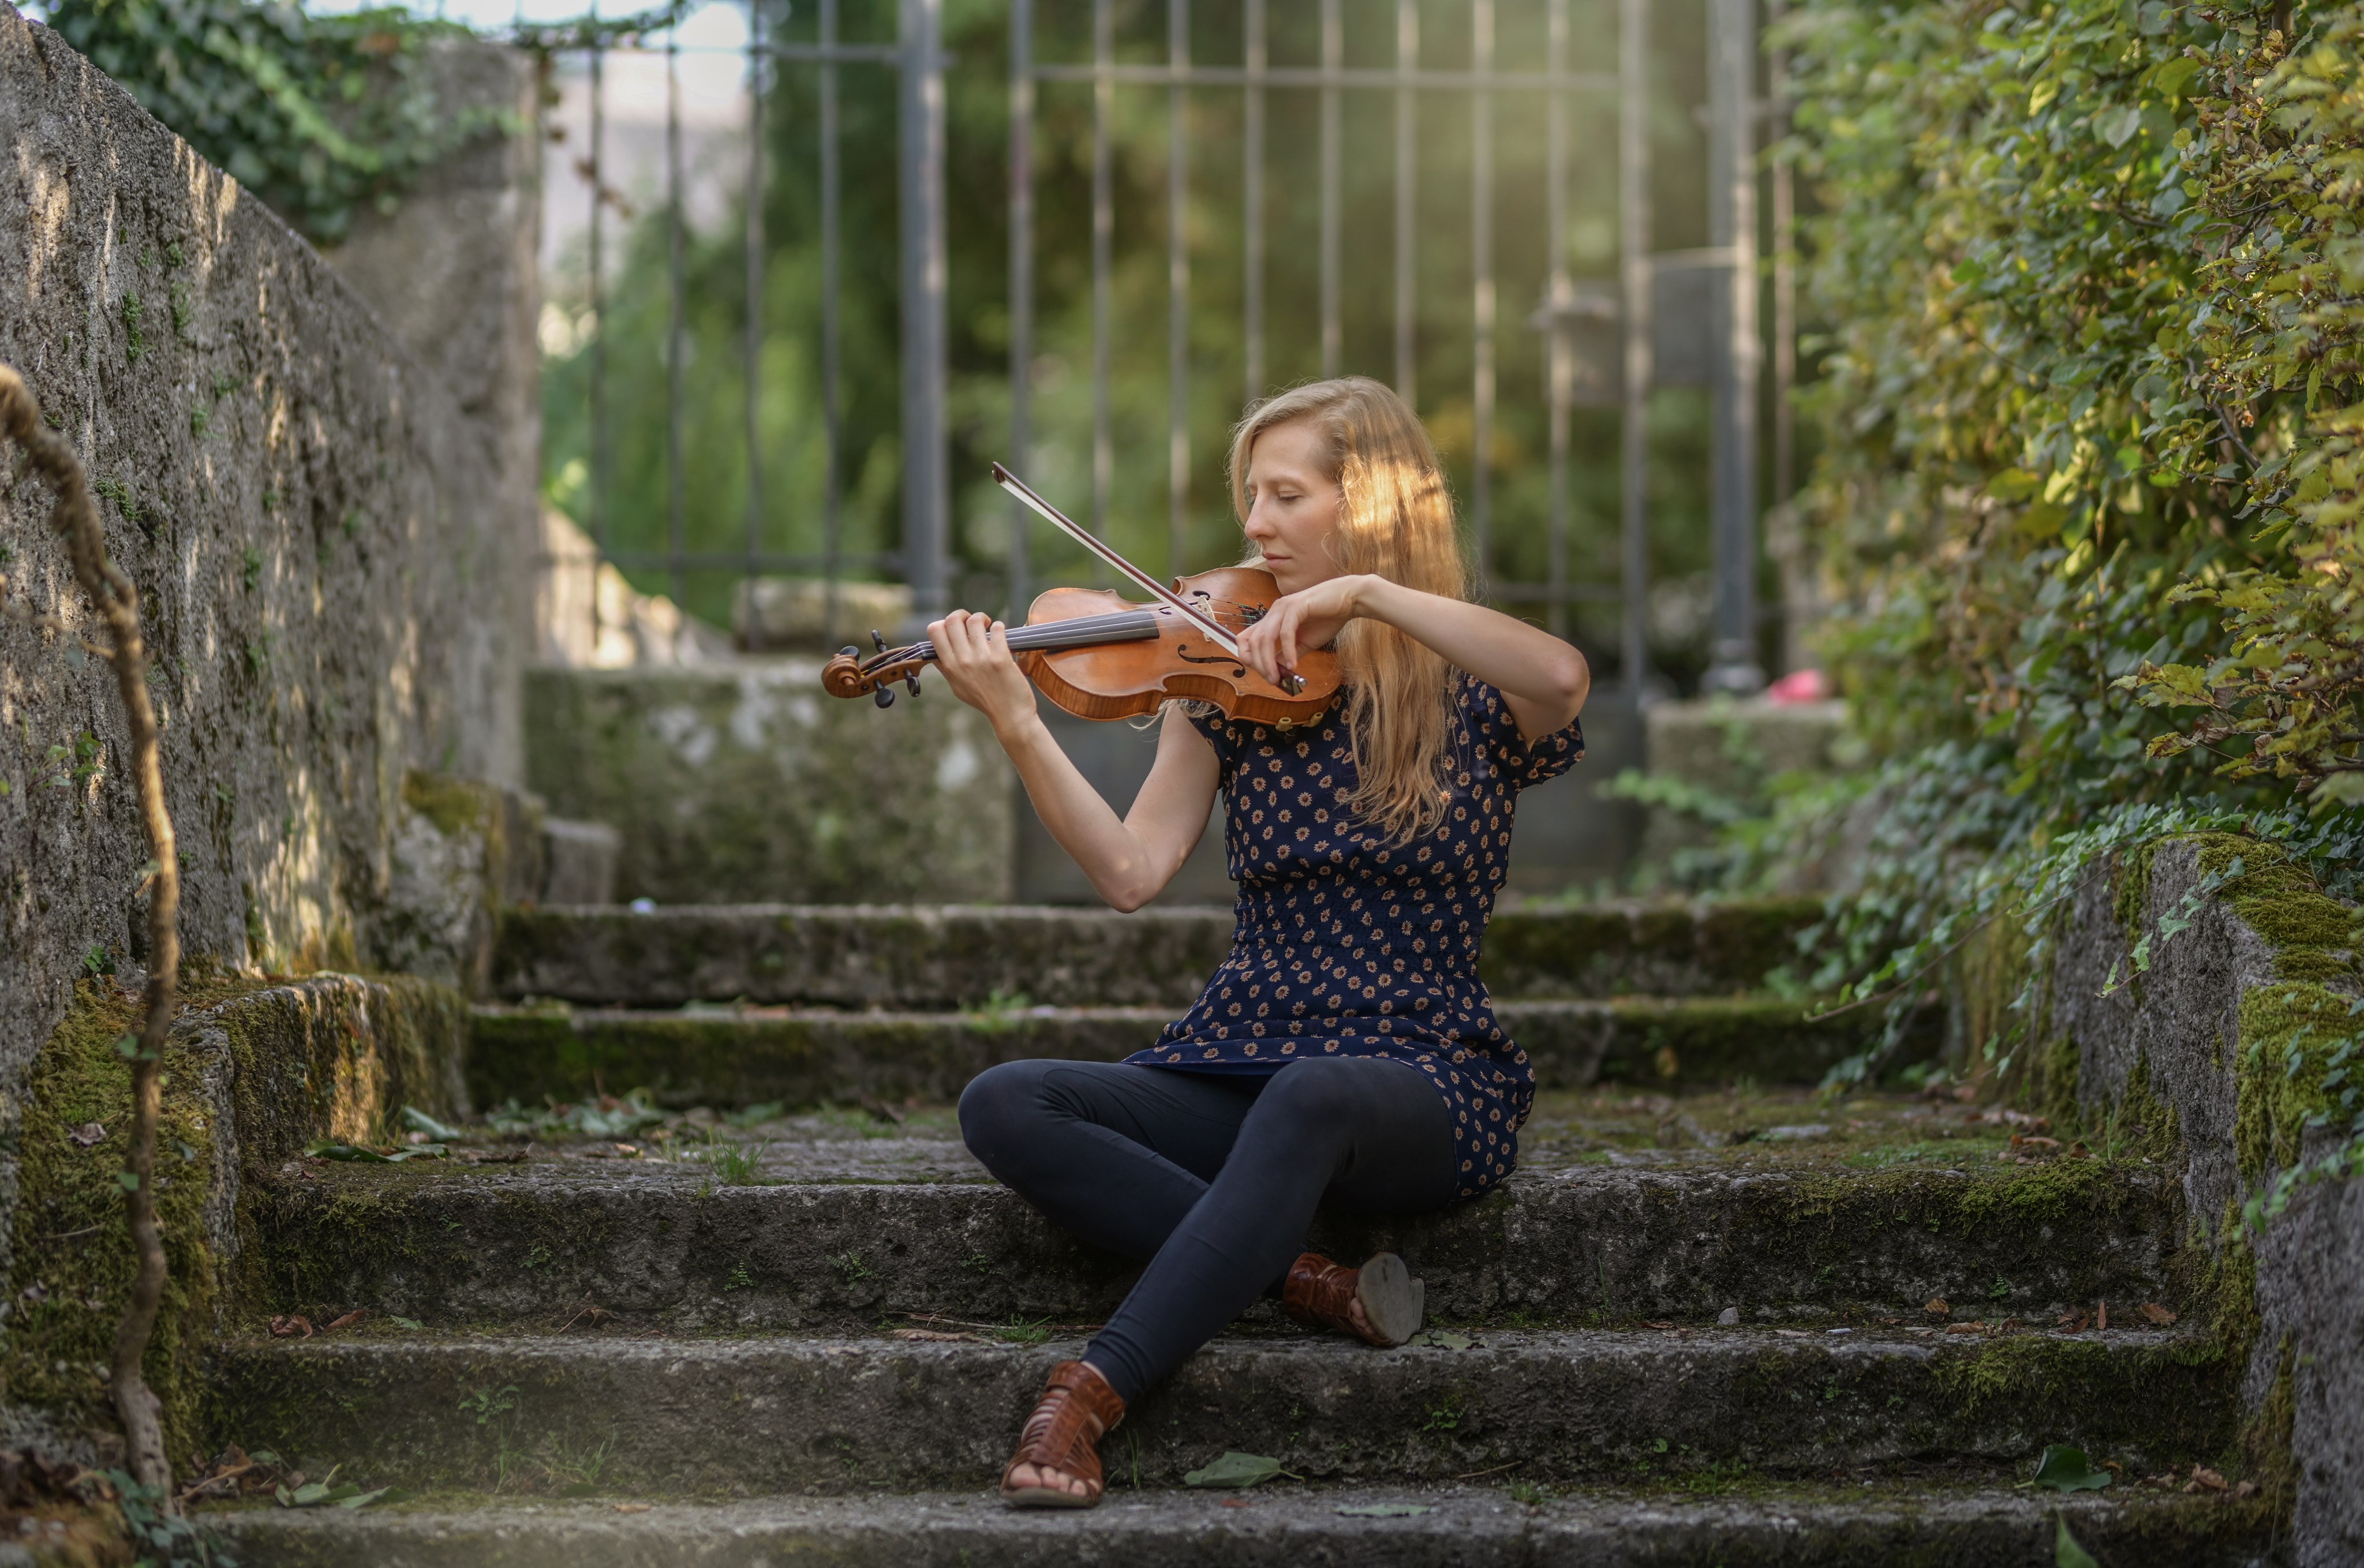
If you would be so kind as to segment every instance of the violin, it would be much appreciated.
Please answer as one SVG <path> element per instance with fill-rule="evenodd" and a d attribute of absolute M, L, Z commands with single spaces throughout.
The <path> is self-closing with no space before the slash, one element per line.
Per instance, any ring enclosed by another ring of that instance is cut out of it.
<path fill-rule="evenodd" d="M 1310 722 L 1330 707 L 1341 684 L 1336 656 L 1327 650 L 1310 650 L 1278 684 L 1263 680 L 1240 656 L 1237 635 L 1265 615 L 1280 593 L 1271 573 L 1249 567 L 1221 568 L 1162 584 L 1064 515 L 997 462 L 996 482 L 1145 593 L 1146 602 L 1130 602 L 1112 590 L 1056 586 L 1034 599 L 1025 625 L 1007 630 L 1007 644 L 1024 673 L 1055 706 L 1082 718 L 1110 720 L 1150 713 L 1174 698 L 1207 702 L 1234 719 L 1288 728 Z M 890 706 L 898 680 L 916 695 L 920 670 L 937 655 L 931 640 L 892 648 L 874 630 L 875 655 L 864 661 L 855 646 L 843 649 L 823 667 L 823 689 L 841 698 L 872 695 L 879 707 Z"/>

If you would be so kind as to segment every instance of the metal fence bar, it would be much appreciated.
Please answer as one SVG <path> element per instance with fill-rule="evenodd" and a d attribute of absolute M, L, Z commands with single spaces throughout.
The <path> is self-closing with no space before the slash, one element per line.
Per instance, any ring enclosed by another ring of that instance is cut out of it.
<path fill-rule="evenodd" d="M 1393 89 L 1406 84 L 1417 91 L 1466 92 L 1479 90 L 1614 95 L 1618 79 L 1614 73 L 1416 70 L 1406 73 L 1393 68 L 1266 67 L 1197 66 L 1185 72 L 1188 85 L 1206 87 L 1256 87 L 1299 89 Z M 1178 73 L 1167 64 L 1112 63 L 1107 66 L 1073 62 L 1044 62 L 1034 67 L 1037 80 L 1081 83 L 1107 78 L 1121 85 L 1171 85 Z"/>
<path fill-rule="evenodd" d="M 1394 350 L 1396 391 L 1408 406 L 1417 407 L 1414 353 L 1415 315 L 1415 263 L 1414 209 L 1416 195 L 1416 147 L 1418 98 L 1408 78 L 1417 67 L 1420 47 L 1417 0 L 1396 0 L 1396 51 L 1399 84 L 1395 93 L 1395 245 Z"/>
<path fill-rule="evenodd" d="M 1244 402 L 1251 406 L 1265 395 L 1265 264 L 1264 155 L 1266 94 L 1263 79 L 1268 63 L 1266 0 L 1245 0 L 1243 52 L 1247 75 L 1243 120 L 1243 316 Z"/>
<path fill-rule="evenodd" d="M 1105 537 L 1113 472 L 1110 392 L 1111 281 L 1113 216 L 1111 127 L 1114 79 L 1107 68 L 1113 65 L 1114 20 L 1112 0 L 1093 0 L 1095 68 L 1093 108 L 1091 276 L 1093 350 L 1092 474 L 1090 528 L 1096 537 Z M 1096 561 L 1092 569 L 1095 582 L 1101 578 L 1102 570 Z"/>
<path fill-rule="evenodd" d="M 745 439 L 747 471 L 746 550 L 750 577 L 758 572 L 755 562 L 761 549 L 764 517 L 761 409 L 765 255 L 763 206 L 764 61 L 764 0 L 748 0 L 750 39 L 746 63 L 749 100 L 749 139 L 745 181 L 744 243 L 747 299 L 744 324 Z"/>
<path fill-rule="evenodd" d="M 1567 98 L 1555 92 L 1546 97 L 1546 263 L 1548 281 L 1546 379 L 1549 459 L 1547 533 L 1548 628 L 1554 635 L 1566 637 L 1571 412 L 1573 369 L 1568 323 L 1574 291 L 1567 269 L 1566 229 Z M 1568 0 L 1548 0 L 1546 49 L 1549 72 L 1556 76 L 1564 69 L 1568 34 Z"/>
<path fill-rule="evenodd" d="M 1325 379 L 1338 376 L 1343 349 L 1340 288 L 1341 166 L 1341 103 L 1339 83 L 1331 80 L 1320 88 L 1319 172 L 1321 375 Z M 1335 73 L 1343 70 L 1344 33 L 1341 0 L 1321 0 L 1321 44 L 1323 72 Z"/>
<path fill-rule="evenodd" d="M 742 550 L 683 551 L 624 549 L 606 558 L 618 566 L 671 566 L 677 562 L 686 570 L 728 570 L 746 565 L 748 558 Z M 765 571 L 808 572 L 826 565 L 831 558 L 808 552 L 760 550 L 754 560 Z M 857 552 L 837 556 L 839 562 L 877 570 L 892 569 L 902 558 L 897 552 Z"/>
<path fill-rule="evenodd" d="M 814 44 L 775 42 L 763 46 L 759 51 L 776 61 L 828 64 L 851 63 L 898 64 L 903 57 L 899 45 L 840 44 L 831 39 Z"/>
<path fill-rule="evenodd" d="M 1493 106 L 1491 87 L 1480 85 L 1471 92 L 1471 161 L 1470 250 L 1472 276 L 1473 438 L 1470 510 L 1476 590 L 1481 595 L 1489 593 L 1492 567 L 1491 438 L 1496 395 L 1495 338 L 1497 301 L 1493 264 Z M 1494 0 L 1471 0 L 1471 72 L 1482 79 L 1491 74 L 1494 50 Z"/>
<path fill-rule="evenodd" d="M 1036 92 L 1032 58 L 1032 0 L 1012 0 L 1010 29 L 1009 131 L 1009 465 L 1023 479 L 1031 479 L 1031 405 L 1033 327 L 1033 239 L 1034 199 L 1031 130 Z M 1012 625 L 1023 619 L 1031 600 L 1028 548 L 1030 512 L 1013 495 L 1009 502 L 1006 618 Z"/>
<path fill-rule="evenodd" d="M 1167 0 L 1168 61 L 1176 76 L 1168 92 L 1169 148 L 1167 196 L 1169 320 L 1168 502 L 1169 575 L 1177 579 L 1188 571 L 1188 517 L 1189 443 L 1188 395 L 1188 124 L 1185 82 L 1189 65 L 1188 0 Z"/>
<path fill-rule="evenodd" d="M 611 454 L 606 438 L 606 308 L 604 270 L 604 50 L 595 43 L 589 52 L 590 131 L 587 161 L 590 189 L 588 280 L 592 338 L 589 376 L 590 516 L 597 559 L 607 559 L 610 545 L 609 488 Z M 598 571 L 595 561 L 589 595 L 594 657 L 604 631 L 598 590 Z"/>
<path fill-rule="evenodd" d="M 1753 692 L 1764 684 L 1755 641 L 1756 422 L 1758 350 L 1755 156 L 1756 0 L 1711 0 L 1710 80 L 1714 132 L 1711 139 L 1710 237 L 1712 246 L 1728 247 L 1732 257 L 1718 323 L 1725 335 L 1713 387 L 1712 528 L 1715 562 L 1712 663 L 1701 684 L 1709 691 Z"/>
<path fill-rule="evenodd" d="M 667 517 L 669 549 L 674 560 L 668 574 L 675 604 L 686 605 L 686 577 L 682 561 L 686 551 L 682 396 L 686 340 L 685 227 L 682 209 L 682 147 L 678 61 L 678 28 L 670 29 L 664 56 L 666 75 L 666 190 L 669 300 L 667 347 Z"/>
<path fill-rule="evenodd" d="M 1647 675 L 1648 514 L 1648 402 L 1653 371 L 1650 160 L 1648 139 L 1648 0 L 1620 0 L 1620 57 L 1621 90 L 1618 134 L 1620 267 L 1622 305 L 1621 451 L 1622 659 L 1624 692 L 1638 706 L 1645 698 Z"/>
<path fill-rule="evenodd" d="M 941 29 L 942 0 L 900 0 L 899 19 L 904 58 L 899 75 L 899 206 L 901 214 L 903 536 L 904 575 L 910 587 L 914 623 L 931 621 L 948 607 L 946 551 L 949 519 L 948 436 L 944 405 L 948 362 L 946 317 L 948 266 L 944 215 L 945 108 Z"/>
<path fill-rule="evenodd" d="M 835 55 L 840 0 L 820 0 L 819 28 L 822 56 L 818 109 L 818 130 L 821 202 L 821 305 L 820 315 L 821 399 L 824 426 L 823 548 L 824 577 L 823 646 L 836 645 L 838 622 L 842 483 L 842 412 L 840 397 L 842 339 L 840 329 L 842 167 L 840 160 L 839 76 Z"/>
<path fill-rule="evenodd" d="M 1769 178 L 1770 240 L 1772 248 L 1773 472 L 1772 504 L 1788 506 L 1795 491 L 1795 411 L 1792 403 L 1797 373 L 1796 336 L 1797 299 L 1794 167 L 1785 157 L 1774 162 Z M 1786 138 L 1790 130 L 1788 50 L 1776 47 L 1767 55 L 1768 128 L 1774 138 Z M 1785 15 L 1785 0 L 1767 0 L 1767 22 L 1778 24 Z"/>

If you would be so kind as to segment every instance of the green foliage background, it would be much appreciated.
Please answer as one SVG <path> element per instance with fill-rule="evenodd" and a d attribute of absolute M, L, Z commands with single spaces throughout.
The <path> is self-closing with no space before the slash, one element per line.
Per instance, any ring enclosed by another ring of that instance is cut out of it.
<path fill-rule="evenodd" d="M 948 0 L 945 12 L 954 545 L 973 603 L 1000 607 L 1009 508 L 987 473 L 1008 450 L 1008 0 Z M 609 539 L 618 549 L 663 550 L 668 542 L 664 414 L 668 239 L 663 212 L 643 206 L 630 223 L 609 218 L 605 432 L 590 430 L 588 338 L 545 360 L 545 432 L 551 497 L 587 528 L 596 450 L 608 452 Z M 810 65 L 786 66 L 767 97 L 762 539 L 767 550 L 819 554 L 825 464 L 820 389 L 819 75 Z M 886 72 L 843 70 L 843 550 L 892 551 L 899 537 L 894 95 Z M 1166 564 L 1166 92 L 1126 86 L 1115 95 L 1112 397 L 1116 472 L 1108 525 L 1117 545 L 1154 571 Z M 1193 570 L 1232 558 L 1239 544 L 1222 483 L 1224 443 L 1244 401 L 1241 101 L 1235 89 L 1190 95 L 1191 501 L 1187 546 Z M 1042 85 L 1035 135 L 1037 279 L 1032 478 L 1077 516 L 1090 498 L 1089 84 Z M 1492 444 L 1497 577 L 1544 581 L 1546 493 L 1542 338 L 1526 321 L 1544 285 L 1543 112 L 1538 95 L 1500 94 L 1496 127 L 1499 409 Z M 693 551 L 738 551 L 747 539 L 744 215 L 734 195 L 728 217 L 686 240 L 685 541 Z M 1472 490 L 1468 101 L 1460 94 L 1428 94 L 1420 110 L 1418 401 L 1466 508 Z M 1267 113 L 1267 382 L 1276 387 L 1319 373 L 1315 94 L 1274 90 Z M 1392 380 L 1392 94 L 1344 94 L 1344 368 Z M 1656 244 L 1670 249 L 1705 243 L 1700 10 L 1680 5 L 1653 17 L 1657 59 Z M 1660 395 L 1653 462 L 1656 576 L 1684 579 L 1708 567 L 1706 397 L 1682 388 Z M 1571 112 L 1569 253 L 1578 276 L 1608 277 L 1615 268 L 1613 108 L 1603 96 Z M 1583 409 L 1575 414 L 1570 577 L 1613 584 L 1618 480 L 1615 409 Z M 1391 66 L 1395 22 L 1390 0 L 1351 0 L 1344 12 L 1350 66 Z M 1422 63 L 1455 70 L 1468 50 L 1466 0 L 1422 0 Z M 1088 6 L 1038 6 L 1037 58 L 1087 61 L 1092 53 Z M 1544 6 L 1500 5 L 1497 59 L 1507 70 L 1538 68 Z M 1192 59 L 1235 63 L 1242 47 L 1238 5 L 1193 6 Z M 1268 15 L 1275 64 L 1319 60 L 1318 7 L 1273 6 Z M 1119 6 L 1118 58 L 1150 64 L 1165 59 L 1163 7 Z M 1082 553 L 1038 525 L 1030 535 L 1035 586 L 1089 577 Z M 869 43 L 894 38 L 894 7 L 881 0 L 847 0 L 842 37 Z M 687 580 L 692 610 L 727 625 L 730 571 Z M 1614 606 L 1578 606 L 1575 628 L 1587 644 L 1614 649 Z M 1577 39 L 1613 38 L 1614 6 L 1578 0 Z M 1667 642 L 1653 651 L 1679 680 L 1702 664 L 1701 647 Z M 810 42 L 815 12 L 797 6 L 781 36 Z M 581 284 L 553 295 L 587 326 Z M 634 572 L 644 590 L 673 592 L 665 573 Z"/>
<path fill-rule="evenodd" d="M 2364 139 L 2357 6 L 2175 8 L 2158 0 L 1945 0 L 1912 5 L 1809 0 L 1785 29 L 1802 89 L 1791 155 L 1821 196 L 1804 238 L 1812 298 L 1826 328 L 1809 406 L 1825 443 L 1804 504 L 1839 614 L 1826 649 L 1883 763 L 1855 782 L 1794 796 L 1732 839 L 1726 879 L 1764 877 L 1847 818 L 1872 840 L 1844 960 L 1867 994 L 1924 967 L 1988 917 L 2058 890 L 2061 866 L 2180 823 L 2242 824 L 2292 842 L 2336 888 L 2356 887 L 2359 838 L 2347 784 L 2360 732 L 2356 649 L 2358 322 Z M 2164 740 L 2156 706 L 2206 707 Z"/>
<path fill-rule="evenodd" d="M 467 29 L 388 8 L 336 17 L 313 16 L 290 4 L 255 5 L 247 0 L 59 0 L 50 8 L 49 24 L 162 121 L 315 241 L 329 243 L 344 235 L 356 210 L 371 203 L 389 207 L 421 171 L 493 125 L 492 116 L 445 111 L 423 76 L 423 52 L 435 39 L 467 37 Z"/>

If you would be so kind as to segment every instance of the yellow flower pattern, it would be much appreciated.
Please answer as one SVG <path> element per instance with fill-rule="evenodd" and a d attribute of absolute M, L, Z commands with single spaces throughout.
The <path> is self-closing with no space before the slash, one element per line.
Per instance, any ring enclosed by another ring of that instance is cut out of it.
<path fill-rule="evenodd" d="M 1312 728 L 1288 730 L 1232 722 L 1212 708 L 1191 717 L 1221 758 L 1228 869 L 1236 884 L 1234 944 L 1196 1004 L 1132 1062 L 1188 1070 L 1255 1073 L 1313 1055 L 1394 1056 L 1427 1074 L 1453 1117 L 1461 1197 L 1476 1196 L 1502 1181 L 1516 1165 L 1518 1132 L 1532 1108 L 1534 1075 L 1526 1055 L 1501 1029 L 1477 971 L 1481 939 L 1506 873 L 1517 791 L 1562 773 L 1584 756 L 1580 723 L 1525 743 L 1497 688 L 1461 675 L 1447 806 L 1438 829 L 1409 843 L 1389 844 L 1356 823 L 1343 802 L 1358 777 L 1342 702 Z"/>

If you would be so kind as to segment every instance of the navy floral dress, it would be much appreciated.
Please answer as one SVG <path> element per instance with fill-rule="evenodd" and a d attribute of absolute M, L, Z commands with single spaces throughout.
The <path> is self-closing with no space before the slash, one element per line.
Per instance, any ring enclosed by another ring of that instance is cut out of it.
<path fill-rule="evenodd" d="M 1229 873 L 1238 885 L 1234 945 L 1196 1004 L 1131 1062 L 1187 1070 L 1268 1073 L 1301 1057 L 1392 1056 L 1424 1073 L 1444 1100 L 1455 1128 L 1460 1197 L 1476 1196 L 1502 1181 L 1516 1164 L 1517 1133 L 1532 1108 L 1534 1075 L 1526 1055 L 1500 1027 L 1477 971 L 1481 940 L 1506 871 L 1518 790 L 1558 775 L 1584 756 L 1580 723 L 1526 744 L 1499 689 L 1461 674 L 1445 818 L 1431 836 L 1396 846 L 1360 826 L 1342 802 L 1358 779 L 1343 702 L 1312 725 L 1289 730 L 1230 721 L 1212 708 L 1191 717 L 1220 756 Z"/>

